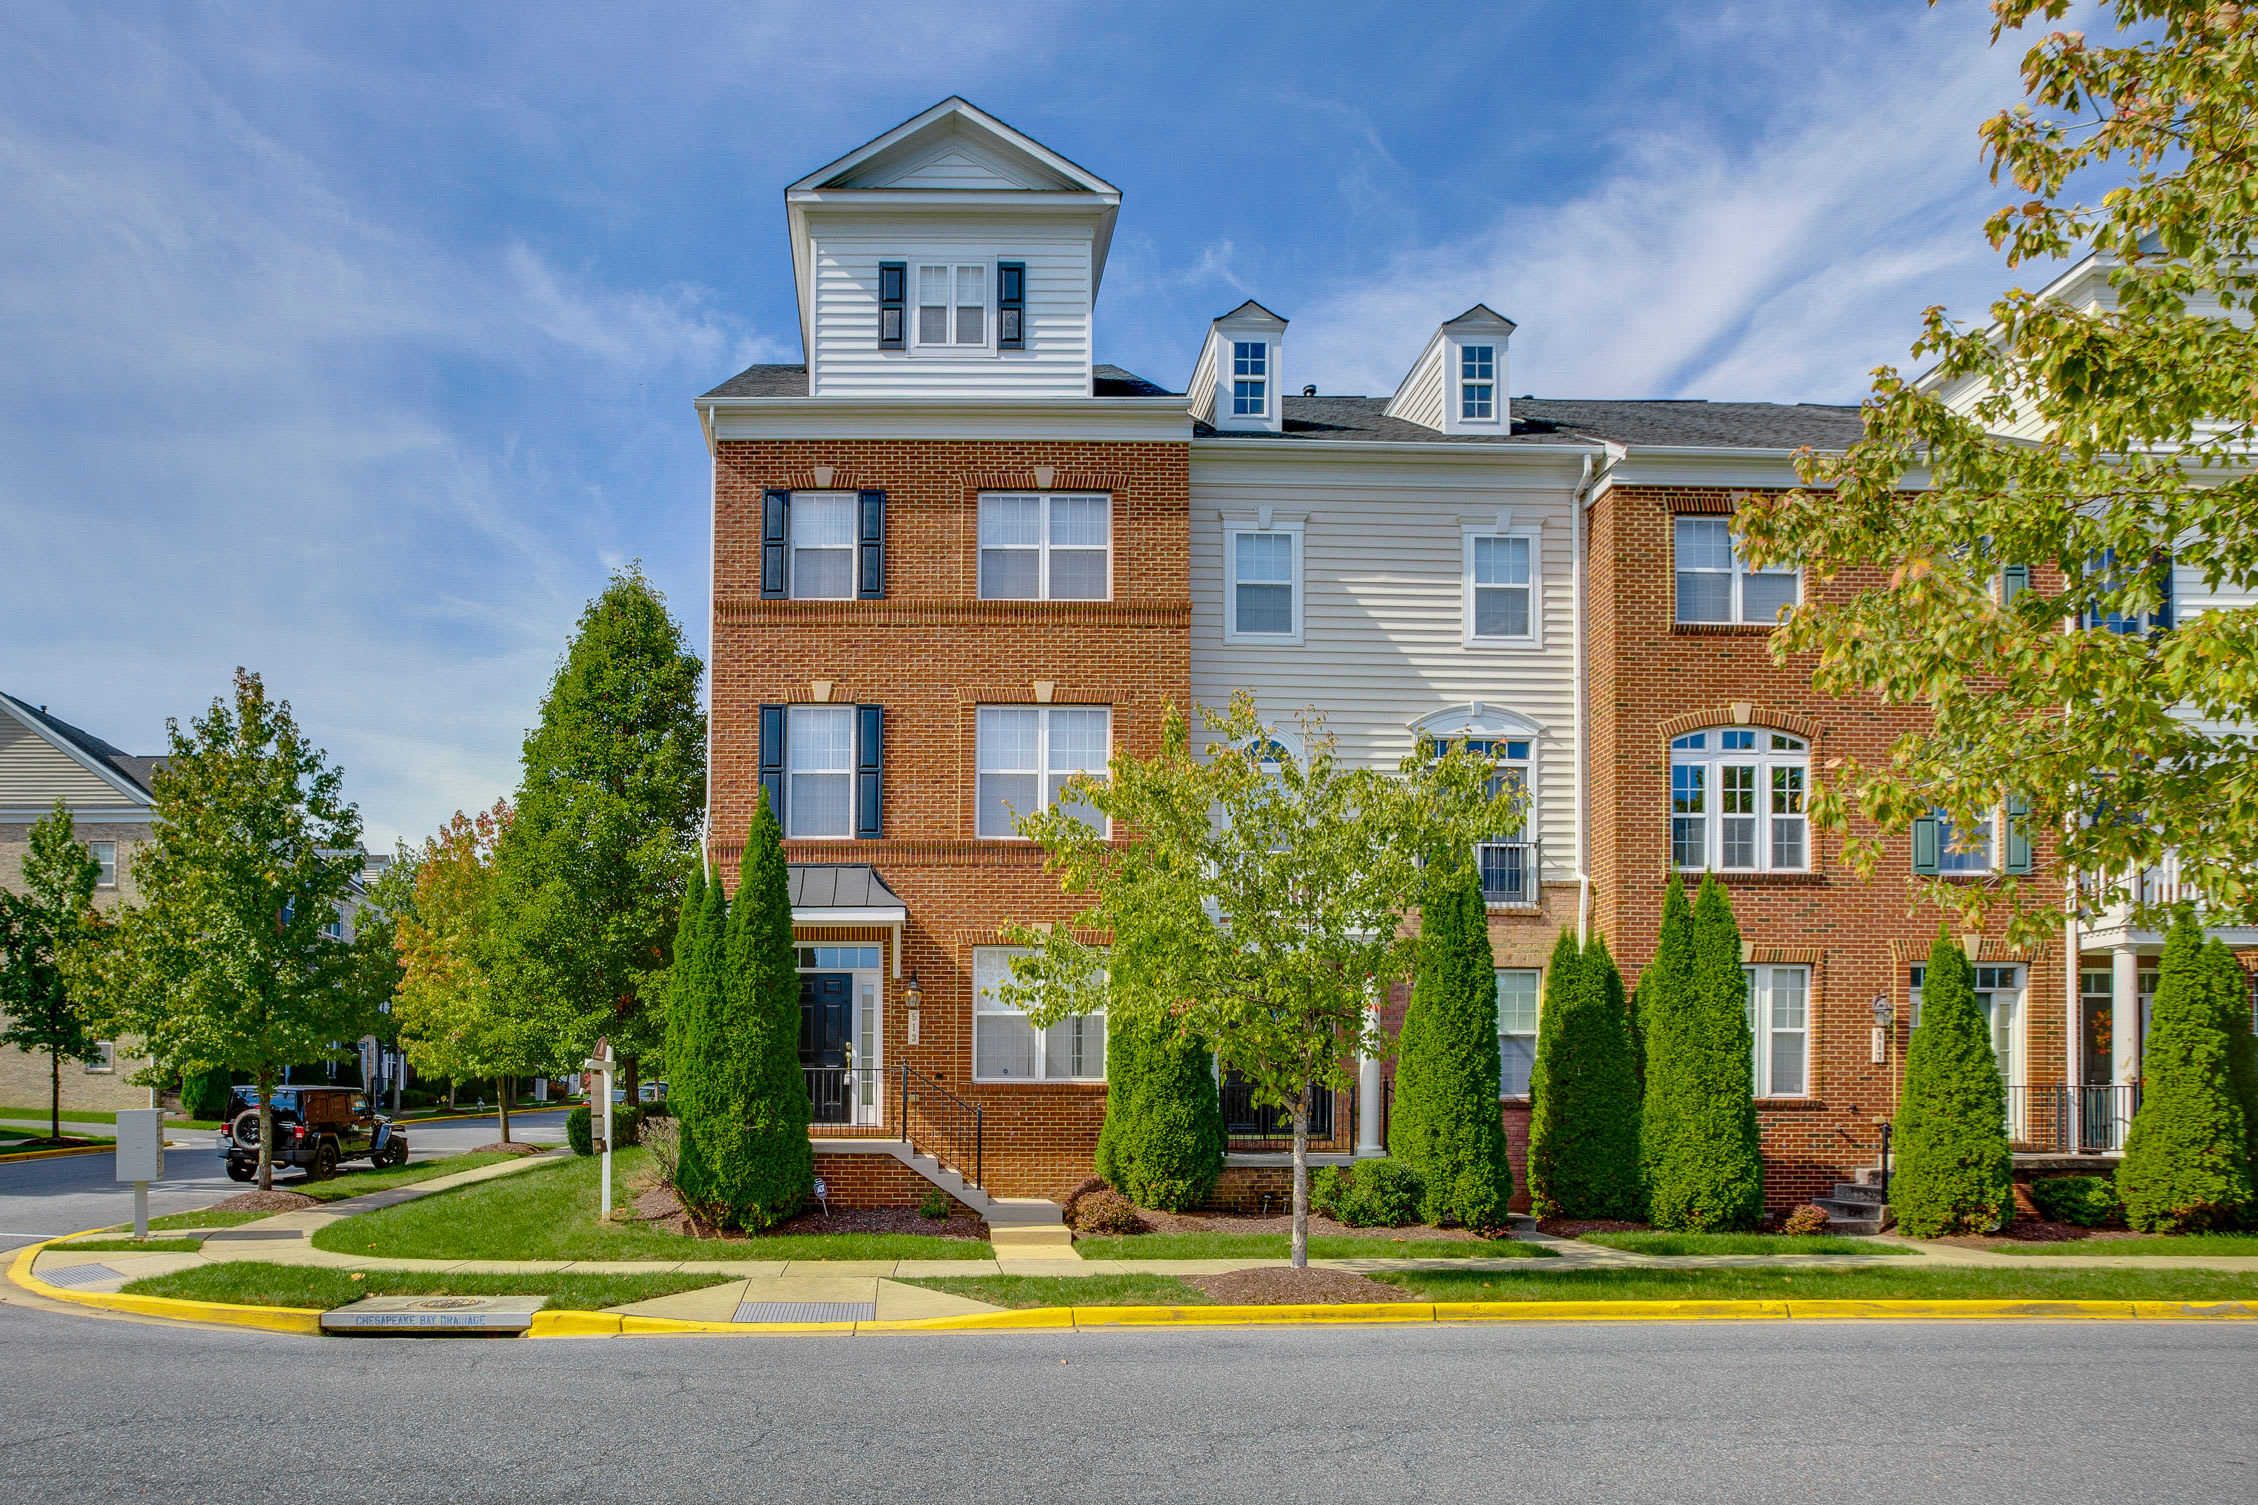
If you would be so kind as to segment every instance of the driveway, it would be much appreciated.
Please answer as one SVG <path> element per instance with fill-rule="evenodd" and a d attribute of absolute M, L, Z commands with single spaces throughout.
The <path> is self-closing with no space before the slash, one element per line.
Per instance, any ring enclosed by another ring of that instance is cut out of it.
<path fill-rule="evenodd" d="M 131 1219 L 132 1189 L 113 1180 L 114 1158 L 105 1153 L 0 1164 L 0 1250 Z M 215 1131 L 172 1129 L 166 1159 L 167 1178 L 150 1188 L 151 1217 L 201 1208 L 248 1188 L 229 1180 L 214 1149 Z M 487 1117 L 405 1125 L 414 1162 L 463 1153 L 498 1137 L 497 1120 Z M 543 1144 L 563 1143 L 566 1109 L 512 1113 L 512 1138 Z M 297 1181 L 296 1175 L 278 1176 L 275 1185 L 286 1189 Z"/>

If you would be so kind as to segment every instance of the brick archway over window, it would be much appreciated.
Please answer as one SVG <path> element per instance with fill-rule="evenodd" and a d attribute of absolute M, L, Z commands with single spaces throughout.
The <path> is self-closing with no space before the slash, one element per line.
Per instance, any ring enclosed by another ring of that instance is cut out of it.
<path fill-rule="evenodd" d="M 1675 716 L 1661 723 L 1658 734 L 1666 741 L 1690 733 L 1723 726 L 1749 726 L 1784 732 L 1803 738 L 1816 747 L 1825 734 L 1822 726 L 1811 718 L 1746 702 L 1737 702 L 1726 705 Z"/>

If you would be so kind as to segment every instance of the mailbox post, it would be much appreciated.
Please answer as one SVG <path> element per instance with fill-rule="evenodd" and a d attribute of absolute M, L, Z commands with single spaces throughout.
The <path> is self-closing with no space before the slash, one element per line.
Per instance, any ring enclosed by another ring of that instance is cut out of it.
<path fill-rule="evenodd" d="M 162 1112 L 154 1109 L 120 1110 L 116 1115 L 117 1123 L 115 1182 L 133 1184 L 135 1239 L 144 1241 L 148 1235 L 148 1184 L 163 1177 L 164 1150 Z"/>
<path fill-rule="evenodd" d="M 600 1194 L 597 1216 L 600 1222 L 610 1222 L 612 1207 L 612 1154 L 611 1115 L 612 1082 L 615 1059 L 607 1037 L 599 1037 L 592 1056 L 583 1063 L 590 1086 L 590 1128 L 593 1150 L 601 1155 Z"/>

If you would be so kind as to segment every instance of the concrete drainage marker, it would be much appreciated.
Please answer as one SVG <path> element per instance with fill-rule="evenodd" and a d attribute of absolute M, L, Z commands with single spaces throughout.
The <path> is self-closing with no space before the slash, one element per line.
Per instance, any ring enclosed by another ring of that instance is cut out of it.
<path fill-rule="evenodd" d="M 809 1323 L 866 1322 L 875 1320 L 875 1302 L 828 1302 L 748 1301 L 740 1304 L 730 1321 L 737 1323 Z"/>
<path fill-rule="evenodd" d="M 325 1333 L 407 1336 L 517 1335 L 531 1329 L 534 1314 L 546 1304 L 547 1296 L 498 1296 L 484 1297 L 431 1295 L 371 1297 L 322 1313 L 318 1326 Z"/>
<path fill-rule="evenodd" d="M 87 1263 L 42 1272 L 38 1278 L 51 1284 L 71 1288 L 86 1286 L 123 1277 L 122 1273 L 100 1263 Z"/>

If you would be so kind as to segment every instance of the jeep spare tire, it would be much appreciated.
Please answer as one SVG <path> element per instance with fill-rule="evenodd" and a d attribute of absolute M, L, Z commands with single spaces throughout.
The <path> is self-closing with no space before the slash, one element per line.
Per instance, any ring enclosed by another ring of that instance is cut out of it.
<path fill-rule="evenodd" d="M 231 1132 L 236 1144 L 255 1149 L 259 1143 L 259 1113 L 255 1107 L 240 1113 L 234 1121 Z"/>

